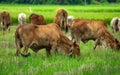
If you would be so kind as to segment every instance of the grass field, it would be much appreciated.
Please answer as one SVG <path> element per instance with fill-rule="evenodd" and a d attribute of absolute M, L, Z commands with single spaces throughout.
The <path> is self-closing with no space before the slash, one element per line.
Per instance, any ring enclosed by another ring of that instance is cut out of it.
<path fill-rule="evenodd" d="M 80 47 L 81 54 L 80 58 L 70 57 L 60 54 L 50 56 L 52 57 L 47 57 L 44 49 L 39 51 L 38 53 L 34 53 L 33 51 L 29 49 L 29 51 L 31 54 L 31 56 L 26 58 L 21 56 L 18 56 L 18 57 L 14 55 L 16 50 L 15 44 L 14 41 L 14 34 L 17 24 L 17 17 L 18 13 L 23 12 L 25 12 L 27 15 L 27 19 L 31 13 L 29 11 L 29 7 L 31 7 L 33 13 L 34 12 L 35 13 L 44 15 L 45 19 L 46 19 L 47 23 L 49 23 L 53 22 L 53 19 L 56 13 L 57 9 L 62 8 L 66 9 L 67 10 L 69 15 L 73 15 L 76 18 L 80 18 L 98 20 L 104 20 L 108 25 L 109 30 L 112 32 L 111 27 L 110 29 L 109 23 L 112 18 L 117 16 L 120 17 L 120 5 L 116 4 L 108 5 L 100 5 L 80 6 L 62 6 L 56 5 L 58 6 L 52 5 L 10 5 L 0 4 L 0 12 L 4 10 L 8 11 L 11 14 L 13 22 L 10 32 L 8 32 L 0 31 L 0 75 L 119 75 L 120 73 L 120 52 L 117 52 L 113 51 L 109 48 L 99 48 L 98 46 L 95 52 L 93 49 L 94 42 L 93 41 L 89 41 L 89 42 L 85 44 L 81 42 Z M 120 40 L 120 32 L 112 34 Z M 28 18 L 27 21 L 28 22 L 29 22 Z"/>

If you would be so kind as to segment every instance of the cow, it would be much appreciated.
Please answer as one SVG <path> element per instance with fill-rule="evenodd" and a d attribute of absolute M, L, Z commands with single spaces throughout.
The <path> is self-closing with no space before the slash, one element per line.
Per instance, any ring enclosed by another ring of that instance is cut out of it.
<path fill-rule="evenodd" d="M 20 13 L 18 16 L 18 21 L 20 25 L 26 24 L 26 14 L 24 13 Z"/>
<path fill-rule="evenodd" d="M 11 17 L 9 13 L 9 12 L 4 11 L 0 13 L 1 26 L 2 24 L 4 32 L 6 30 L 10 30 L 10 27 L 9 26 L 11 25 L 12 21 Z"/>
<path fill-rule="evenodd" d="M 75 43 L 74 43 L 65 36 L 61 31 L 58 25 L 54 23 L 50 23 L 52 24 L 42 25 L 38 25 L 30 24 L 22 25 L 17 28 L 15 32 L 15 36 L 16 50 L 16 55 L 17 55 L 21 54 L 21 55 L 26 57 L 30 55 L 30 53 L 28 53 L 28 48 L 31 48 L 34 52 L 38 52 L 40 49 L 44 48 L 46 49 L 46 53 L 48 57 L 49 56 L 51 55 L 50 51 L 52 48 L 52 53 L 55 54 L 56 52 L 56 51 L 60 50 L 64 51 L 65 54 L 72 55 L 74 54 L 76 56 L 80 56 L 80 52 L 79 45 L 78 45 Z M 24 50 L 23 53 L 20 52 L 20 49 L 23 47 Z"/>
<path fill-rule="evenodd" d="M 115 17 L 111 20 L 110 24 L 111 28 L 112 26 L 113 32 L 117 32 L 120 31 L 120 18 L 116 17 Z"/>
<path fill-rule="evenodd" d="M 120 44 L 118 40 L 111 34 L 107 28 L 107 26 L 105 22 L 103 21 L 98 21 L 88 20 L 80 19 L 76 19 L 74 20 L 73 20 L 70 26 L 70 32 L 72 37 L 75 38 L 76 42 L 77 40 L 77 44 L 80 44 L 80 40 L 81 41 L 84 43 L 89 42 L 87 41 L 91 40 L 95 41 L 94 49 L 95 51 L 96 46 L 102 44 L 103 41 L 104 43 L 108 45 L 105 46 L 108 46 L 112 48 L 113 49 L 120 49 Z"/>
<path fill-rule="evenodd" d="M 95 42 L 94 50 L 97 46 L 97 45 L 101 44 L 105 47 L 109 47 L 114 50 L 118 50 L 119 52 L 120 48 L 120 42 L 117 40 L 118 39 L 114 37 L 108 30 L 109 29 L 101 29 L 98 33 L 98 37 L 99 37 Z M 102 41 L 102 42 L 101 43 L 101 41 Z"/>
<path fill-rule="evenodd" d="M 30 22 L 37 25 L 46 25 L 45 19 L 44 19 L 43 15 L 40 15 L 32 13 L 29 17 Z"/>
<path fill-rule="evenodd" d="M 67 28 L 67 18 L 68 14 L 66 10 L 62 9 L 59 9 L 56 14 L 54 19 L 54 23 L 58 24 L 61 29 L 62 30 L 66 30 L 66 33 L 68 29 Z"/>

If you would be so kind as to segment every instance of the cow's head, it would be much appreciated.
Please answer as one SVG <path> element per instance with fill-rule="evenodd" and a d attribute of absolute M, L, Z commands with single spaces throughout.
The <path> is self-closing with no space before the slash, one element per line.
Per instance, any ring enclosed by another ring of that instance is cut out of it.
<path fill-rule="evenodd" d="M 69 56 L 74 55 L 74 56 L 78 56 L 79 58 L 80 54 L 80 51 L 78 43 L 77 45 L 76 42 L 74 42 L 70 49 Z"/>
<path fill-rule="evenodd" d="M 21 54 L 23 57 L 27 57 L 31 55 L 30 53 L 24 54 L 21 53 Z"/>

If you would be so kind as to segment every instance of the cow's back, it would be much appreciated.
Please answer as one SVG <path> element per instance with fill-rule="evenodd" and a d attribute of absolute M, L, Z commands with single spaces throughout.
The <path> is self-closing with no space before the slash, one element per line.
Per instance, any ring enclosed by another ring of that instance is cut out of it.
<path fill-rule="evenodd" d="M 100 31 L 102 29 L 106 28 L 107 26 L 105 22 L 101 21 L 96 21 L 88 20 L 80 19 L 77 19 L 73 20 L 73 21 L 70 26 L 70 31 L 72 35 L 74 38 L 78 38 L 79 39 L 80 38 L 83 42 L 87 42 L 89 40 L 95 40 L 98 36 L 98 31 Z"/>
<path fill-rule="evenodd" d="M 55 38 L 53 39 L 58 38 L 59 38 L 60 28 L 56 25 L 58 24 L 52 23 L 50 24 L 37 26 L 35 30 L 36 35 L 38 35 L 44 37 L 48 37 L 49 39 L 52 38 L 50 39 Z M 38 28 L 37 29 L 37 27 L 38 27 Z M 50 30 L 50 28 L 51 28 L 51 29 Z"/>
<path fill-rule="evenodd" d="M 74 20 L 73 20 L 72 24 L 69 26 L 72 28 L 80 28 L 80 29 L 84 27 L 87 27 L 93 31 L 96 31 L 100 29 L 101 28 L 107 27 L 106 23 L 102 21 L 96 21 L 88 20 L 80 19 L 76 19 Z"/>
<path fill-rule="evenodd" d="M 32 13 L 29 17 L 30 22 L 34 24 L 41 25 L 45 25 L 46 23 L 44 17 L 41 15 L 33 14 Z"/>

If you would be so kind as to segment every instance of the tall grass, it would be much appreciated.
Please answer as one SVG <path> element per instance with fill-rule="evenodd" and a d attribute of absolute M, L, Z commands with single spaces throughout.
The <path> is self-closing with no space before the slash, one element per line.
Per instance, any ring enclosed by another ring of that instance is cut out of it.
<path fill-rule="evenodd" d="M 40 50 L 38 53 L 34 53 L 30 48 L 29 51 L 31 54 L 31 56 L 26 58 L 21 56 L 18 56 L 18 57 L 14 55 L 16 50 L 14 38 L 14 33 L 16 28 L 17 22 L 17 15 L 21 12 L 25 12 L 27 15 L 27 20 L 31 13 L 29 12 L 28 8 L 31 7 L 33 12 L 36 13 L 44 15 L 45 18 L 47 22 L 48 23 L 52 22 L 55 15 L 57 9 L 61 8 L 65 8 L 68 12 L 70 16 L 71 15 L 75 16 L 75 18 L 93 19 L 96 20 L 103 20 L 107 22 L 109 26 L 109 23 L 112 17 L 116 16 L 120 17 L 120 12 L 119 14 L 120 8 L 120 6 L 118 5 L 106 5 L 102 6 L 98 5 L 94 6 L 93 5 L 89 6 L 61 6 L 35 5 L 2 5 L 1 3 L 0 7 L 0 11 L 6 10 L 10 12 L 13 20 L 13 24 L 16 24 L 12 26 L 10 32 L 8 32 L 0 31 L 0 75 L 119 75 L 120 71 L 120 52 L 117 52 L 113 51 L 109 48 L 101 48 L 97 47 L 97 48 L 94 52 L 93 47 L 94 43 L 93 41 L 89 41 L 89 42 L 85 44 L 81 42 L 80 47 L 81 54 L 80 58 L 70 57 L 60 54 L 52 55 L 51 57 L 47 57 L 44 49 Z M 120 33 L 118 32 L 119 33 L 114 33 L 114 36 L 118 38 L 120 41 Z M 111 28 L 108 26 L 110 30 L 111 32 Z"/>

